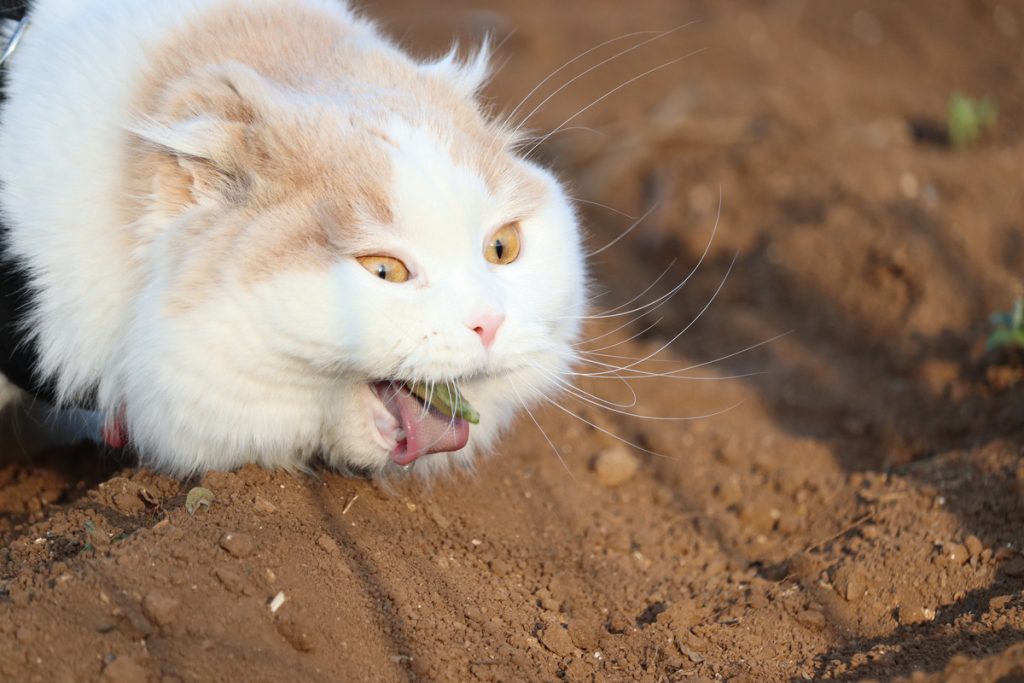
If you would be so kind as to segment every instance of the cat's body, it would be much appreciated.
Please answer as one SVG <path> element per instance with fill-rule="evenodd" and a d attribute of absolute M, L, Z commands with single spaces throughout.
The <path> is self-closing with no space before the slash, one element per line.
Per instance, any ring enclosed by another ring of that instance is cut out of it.
<path fill-rule="evenodd" d="M 418 64 L 380 37 L 373 26 L 333 0 L 39 0 L 30 12 L 31 24 L 8 67 L 8 89 L 0 120 L 0 206 L 9 231 L 9 251 L 28 275 L 33 305 L 27 316 L 39 359 L 39 371 L 68 403 L 92 395 L 109 426 L 122 424 L 144 462 L 178 473 L 235 467 L 247 462 L 295 468 L 320 453 L 330 465 L 375 473 L 415 461 L 417 470 L 435 470 L 487 449 L 521 404 L 551 390 L 572 359 L 584 302 L 584 266 L 575 214 L 562 189 L 548 173 L 514 155 L 515 134 L 483 117 L 473 97 L 486 71 L 483 58 Z M 437 417 L 414 416 L 401 382 L 456 383 L 482 417 L 472 428 L 454 417 L 439 433 Z M 521 248 L 508 260 L 511 235 Z M 456 453 L 419 456 L 446 448 Z"/>

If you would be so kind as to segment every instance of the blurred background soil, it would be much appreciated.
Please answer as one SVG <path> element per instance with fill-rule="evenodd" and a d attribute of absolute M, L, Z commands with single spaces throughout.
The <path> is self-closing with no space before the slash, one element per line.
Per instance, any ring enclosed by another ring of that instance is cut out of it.
<path fill-rule="evenodd" d="M 621 412 L 701 418 L 683 421 L 638 419 L 564 395 L 535 414 L 558 454 L 525 416 L 476 474 L 424 486 L 398 481 L 392 490 L 325 471 L 306 477 L 247 468 L 186 483 L 136 469 L 130 461 L 87 449 L 51 451 L 28 462 L 8 454 L 0 474 L 0 679 L 5 681 L 556 680 L 583 681 L 1024 680 L 1024 460 L 1024 389 L 1019 355 L 985 351 L 989 316 L 1021 296 L 1024 227 L 1024 4 L 1009 0 L 811 2 L 676 0 L 542 2 L 378 0 L 365 6 L 402 45 L 423 56 L 491 32 L 499 68 L 485 95 L 497 114 L 517 110 L 540 141 L 534 156 L 557 170 L 579 199 L 592 250 L 601 248 L 646 214 L 631 234 L 593 258 L 598 310 L 627 310 L 658 297 L 693 271 L 682 291 L 638 315 L 594 319 L 580 389 L 629 406 L 632 395 L 600 365 L 656 356 L 629 371 L 676 372 L 673 377 L 635 379 L 636 405 Z M 975 146 L 951 147 L 945 122 L 952 93 L 995 99 L 999 120 Z M 216 498 L 191 516 L 183 509 L 187 491 L 201 482 Z M 583 53 L 533 92 L 546 75 Z"/>

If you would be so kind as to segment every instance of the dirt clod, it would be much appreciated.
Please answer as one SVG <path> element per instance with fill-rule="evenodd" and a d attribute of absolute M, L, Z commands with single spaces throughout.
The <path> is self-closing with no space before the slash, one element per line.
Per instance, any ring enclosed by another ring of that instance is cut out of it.
<path fill-rule="evenodd" d="M 863 570 L 859 568 L 850 566 L 844 566 L 837 571 L 833 580 L 833 584 L 837 592 L 846 600 L 852 602 L 860 599 L 865 594 L 868 584 L 868 578 Z"/>
<path fill-rule="evenodd" d="M 114 494 L 112 497 L 114 507 L 123 514 L 130 515 L 134 515 L 139 514 L 145 511 L 145 505 L 143 501 L 137 493 L 124 491 Z"/>
<path fill-rule="evenodd" d="M 215 569 L 215 576 L 227 590 L 233 593 L 244 593 L 247 582 L 242 573 L 231 567 L 227 566 L 220 566 Z"/>
<path fill-rule="evenodd" d="M 803 626 L 811 630 L 819 630 L 825 627 L 826 623 L 824 614 L 818 609 L 813 608 L 800 611 L 795 616 L 796 621 Z"/>
<path fill-rule="evenodd" d="M 562 657 L 567 656 L 575 651 L 574 645 L 567 629 L 560 624 L 547 624 L 538 634 L 538 638 L 545 647 L 552 652 Z"/>
<path fill-rule="evenodd" d="M 898 613 L 898 617 L 900 625 L 911 625 L 929 622 L 935 620 L 936 614 L 935 609 L 926 606 L 916 599 L 909 599 L 899 606 Z"/>
<path fill-rule="evenodd" d="M 247 534 L 234 532 L 226 532 L 221 537 L 219 543 L 223 549 L 235 557 L 240 558 L 245 558 L 251 555 L 255 549 L 255 545 L 251 537 Z"/>
<path fill-rule="evenodd" d="M 310 652 L 315 649 L 314 638 L 310 627 L 306 620 L 294 614 L 288 614 L 277 619 L 275 623 L 276 630 L 294 649 L 300 652 Z"/>
<path fill-rule="evenodd" d="M 264 498 L 259 496 L 254 499 L 253 507 L 255 511 L 261 514 L 273 514 L 277 510 L 276 506 Z"/>
<path fill-rule="evenodd" d="M 143 600 L 142 606 L 144 614 L 154 625 L 161 626 L 165 626 L 171 623 L 175 618 L 180 602 L 178 599 L 164 592 L 158 590 L 154 590 L 147 593 Z"/>
<path fill-rule="evenodd" d="M 130 657 L 124 656 L 120 656 L 115 658 L 104 666 L 102 674 L 102 679 L 103 683 L 148 683 L 150 679 L 147 669 Z"/>
<path fill-rule="evenodd" d="M 336 557 L 340 556 L 341 553 L 340 548 L 335 540 L 328 535 L 324 534 L 317 538 L 317 545 L 329 555 Z"/>

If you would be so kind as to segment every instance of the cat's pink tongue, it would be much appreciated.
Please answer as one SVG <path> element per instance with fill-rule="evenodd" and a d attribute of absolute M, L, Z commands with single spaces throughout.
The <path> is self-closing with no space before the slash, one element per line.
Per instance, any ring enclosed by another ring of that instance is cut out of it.
<path fill-rule="evenodd" d="M 434 408 L 426 406 L 399 383 L 389 383 L 377 392 L 385 406 L 400 423 L 405 433 L 405 440 L 399 443 L 392 453 L 391 458 L 397 465 L 404 466 L 410 464 L 423 455 L 432 453 L 457 451 L 465 447 L 469 437 L 469 423 L 461 418 L 448 416 Z"/>

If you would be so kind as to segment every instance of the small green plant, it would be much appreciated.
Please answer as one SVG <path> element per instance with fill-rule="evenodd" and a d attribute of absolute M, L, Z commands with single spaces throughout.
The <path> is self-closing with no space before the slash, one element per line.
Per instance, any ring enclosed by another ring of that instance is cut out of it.
<path fill-rule="evenodd" d="M 90 520 L 86 520 L 84 524 L 87 539 L 92 538 L 97 531 L 95 524 Z M 95 546 L 88 540 L 83 544 L 83 551 L 93 551 Z"/>
<path fill-rule="evenodd" d="M 955 93 L 950 96 L 948 111 L 948 134 L 950 142 L 954 147 L 963 148 L 976 144 L 984 131 L 994 126 L 997 119 L 997 111 L 995 103 L 991 98 L 975 99 L 959 93 Z"/>
<path fill-rule="evenodd" d="M 1024 349 L 1024 299 L 1018 298 L 1010 312 L 997 312 L 991 316 L 991 323 L 994 328 L 987 341 L 987 350 L 994 350 L 1008 348 L 1019 348 Z"/>

